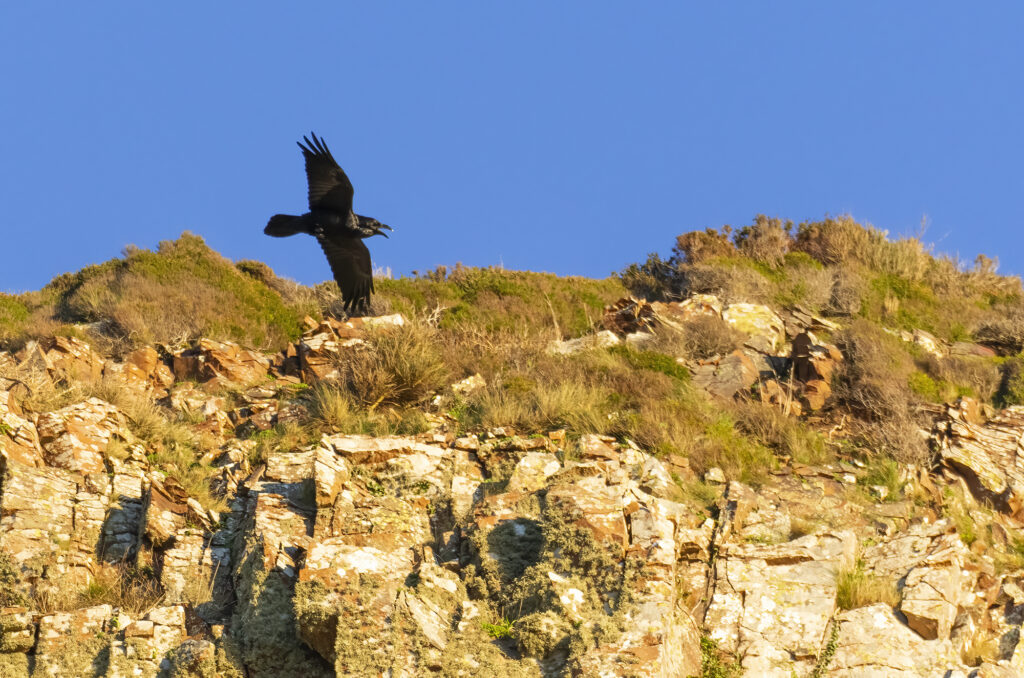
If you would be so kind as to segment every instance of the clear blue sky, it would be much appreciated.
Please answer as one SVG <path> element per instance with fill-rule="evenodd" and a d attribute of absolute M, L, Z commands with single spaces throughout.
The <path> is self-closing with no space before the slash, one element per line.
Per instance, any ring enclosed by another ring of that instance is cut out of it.
<path fill-rule="evenodd" d="M 913 234 L 927 216 L 926 241 L 970 261 L 979 251 L 1000 256 L 1002 272 L 1024 273 L 1024 75 L 1024 5 L 1018 2 L 557 2 L 508 3 L 343 2 L 5 3 L 0 11 L 0 193 L 1 291 L 36 289 L 58 274 L 117 256 L 126 243 L 148 248 L 190 229 L 230 259 L 260 258 L 282 274 L 308 284 L 331 278 L 326 262 L 311 238 L 271 239 L 261 233 L 270 214 L 305 211 L 305 180 L 296 140 L 311 129 L 324 136 L 356 187 L 355 209 L 395 227 L 392 240 L 371 239 L 374 262 L 399 274 L 457 262 L 601 277 L 653 251 L 667 253 L 677 233 L 710 226 L 747 224 L 759 212 L 800 221 L 844 212 L 896 234 Z"/>

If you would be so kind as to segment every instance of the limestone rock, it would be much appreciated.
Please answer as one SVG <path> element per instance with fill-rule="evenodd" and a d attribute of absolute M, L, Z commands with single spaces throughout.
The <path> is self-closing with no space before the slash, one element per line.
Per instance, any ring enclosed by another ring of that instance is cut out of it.
<path fill-rule="evenodd" d="M 550 505 L 559 507 L 574 519 L 578 525 L 590 530 L 598 541 L 616 544 L 625 549 L 628 544 L 628 537 L 621 494 L 616 492 L 613 488 L 596 488 L 582 487 L 577 484 L 552 485 L 548 490 L 547 501 Z"/>
<path fill-rule="evenodd" d="M 546 452 L 529 452 L 521 459 L 513 470 L 507 486 L 508 491 L 523 491 L 530 492 L 541 489 L 545 486 L 548 478 L 558 472 L 561 468 L 561 464 L 554 454 Z"/>
<path fill-rule="evenodd" d="M 35 614 L 23 607 L 0 608 L 0 653 L 25 653 L 31 651 L 36 645 L 36 631 Z"/>
<path fill-rule="evenodd" d="M 109 562 L 125 562 L 134 554 L 138 541 L 143 510 L 144 487 L 149 485 L 141 469 L 125 465 L 118 469 L 112 480 L 110 500 L 103 526 L 103 538 L 100 550 L 103 559 Z"/>
<path fill-rule="evenodd" d="M 418 549 L 431 538 L 425 514 L 409 503 L 391 498 L 368 497 L 343 508 L 342 515 L 335 515 L 335 536 L 322 537 L 311 545 L 299 574 L 303 595 L 297 600 L 298 632 L 302 639 L 335 666 L 339 676 L 353 672 L 356 666 L 373 666 L 390 654 L 388 650 L 394 620 L 392 613 L 401 589 L 419 561 Z M 404 595 L 397 602 L 410 612 L 418 625 L 432 629 L 425 634 L 430 644 L 444 646 L 446 625 L 437 622 L 437 617 L 445 618 L 423 598 Z M 355 636 L 347 655 L 337 655 L 337 633 Z"/>
<path fill-rule="evenodd" d="M 940 342 L 936 337 L 923 330 L 915 329 L 912 336 L 913 343 L 919 346 L 927 352 L 932 354 L 939 358 L 943 357 L 943 353 Z"/>
<path fill-rule="evenodd" d="M 691 368 L 692 379 L 695 384 L 713 395 L 723 398 L 731 398 L 739 392 L 750 388 L 758 379 L 759 371 L 755 364 L 747 354 L 739 349 L 728 355 L 698 364 Z"/>
<path fill-rule="evenodd" d="M 481 375 L 477 373 L 459 381 L 451 386 L 452 391 L 459 395 L 465 396 L 475 392 L 486 386 L 486 382 Z"/>
<path fill-rule="evenodd" d="M 152 480 L 143 507 L 142 530 L 147 539 L 156 547 L 164 547 L 173 542 L 179 530 L 185 526 L 190 514 L 187 493 L 172 479 L 163 482 Z"/>
<path fill-rule="evenodd" d="M 561 355 L 569 355 L 580 351 L 598 348 L 605 348 L 619 344 L 621 341 L 616 334 L 608 330 L 604 330 L 594 334 L 585 336 L 569 340 L 556 340 L 549 344 L 547 349 L 549 353 Z"/>
<path fill-rule="evenodd" d="M 133 440 L 127 428 L 124 416 L 117 407 L 92 396 L 84 402 L 39 415 L 37 427 L 40 441 L 48 465 L 83 474 L 97 474 L 106 472 L 105 456 L 108 443 L 115 436 L 124 440 Z"/>
<path fill-rule="evenodd" d="M 754 675 L 787 675 L 791 670 L 801 674 L 813 666 L 835 608 L 836 572 L 853 564 L 857 538 L 850 531 L 806 536 L 783 544 L 727 543 L 722 545 L 716 566 L 717 574 L 711 599 L 704 621 L 713 639 L 726 651 L 740 653 L 744 669 Z"/>
<path fill-rule="evenodd" d="M 787 336 L 792 339 L 805 332 L 813 332 L 825 330 L 834 331 L 840 329 L 836 323 L 816 315 L 804 308 L 799 306 L 785 308 L 780 314 L 785 326 Z"/>
<path fill-rule="evenodd" d="M 681 302 L 653 303 L 652 307 L 664 323 L 667 318 L 678 323 L 685 323 L 700 317 L 722 317 L 723 304 L 717 296 L 709 294 L 694 294 Z"/>
<path fill-rule="evenodd" d="M 85 342 L 80 339 L 73 337 L 57 336 L 41 340 L 38 345 L 38 350 L 43 358 L 43 362 L 48 372 L 54 377 L 58 377 L 74 381 L 95 382 L 101 378 L 105 360 L 98 354 Z"/>
<path fill-rule="evenodd" d="M 11 400 L 11 395 L 9 391 L 0 391 L 0 453 L 7 459 L 16 463 L 28 466 L 41 466 L 45 464 L 35 425 L 29 420 L 19 415 L 20 411 Z"/>
<path fill-rule="evenodd" d="M 838 348 L 821 342 L 810 332 L 804 332 L 795 337 L 792 342 L 791 359 L 794 379 L 802 384 L 803 405 L 809 410 L 814 411 L 821 409 L 831 393 L 830 382 L 836 365 L 844 358 Z"/>
<path fill-rule="evenodd" d="M 992 358 L 997 356 L 996 352 L 990 348 L 979 344 L 967 342 L 954 342 L 949 349 L 950 356 L 971 356 L 987 358 Z"/>
<path fill-rule="evenodd" d="M 107 630 L 113 615 L 113 607 L 105 604 L 68 612 L 62 612 L 45 615 L 40 618 L 38 626 L 38 638 L 36 646 L 37 655 L 53 654 L 66 643 L 82 639 L 89 639 Z"/>
<path fill-rule="evenodd" d="M 962 571 L 967 550 L 957 534 L 946 534 L 935 541 L 921 563 L 912 568 L 907 575 L 903 588 L 900 610 L 906 615 L 908 625 L 927 640 L 948 638 L 962 600 Z"/>
<path fill-rule="evenodd" d="M 13 464 L 4 464 L 0 497 L 0 547 L 23 567 L 45 565 L 48 576 L 59 577 L 78 570 L 86 580 L 93 567 L 96 545 L 100 541 L 107 502 L 107 495 L 89 491 L 79 475 L 55 468 L 34 468 Z"/>
<path fill-rule="evenodd" d="M 201 382 L 228 386 L 255 382 L 266 377 L 270 366 L 270 360 L 261 354 L 241 347 L 233 342 L 219 342 L 204 338 L 199 340 L 196 346 L 173 355 L 173 368 L 175 376 L 182 380 L 194 379 Z"/>
<path fill-rule="evenodd" d="M 985 423 L 979 417 L 970 415 L 971 400 L 964 398 L 955 406 L 948 407 L 944 419 L 937 424 L 933 436 L 943 464 L 952 471 L 963 477 L 971 491 L 978 500 L 990 503 L 999 511 L 1016 515 L 1024 506 L 1024 472 L 1017 461 L 1024 429 L 1024 406 L 1013 406 L 1000 411 Z"/>
<path fill-rule="evenodd" d="M 149 393 L 158 398 L 164 397 L 175 380 L 174 374 L 154 347 L 144 346 L 128 354 L 122 363 L 111 360 L 104 362 L 103 375 L 105 380 L 116 382 L 127 388 L 143 393 Z"/>
<path fill-rule="evenodd" d="M 920 678 L 949 675 L 948 671 L 957 671 L 966 676 L 971 670 L 962 664 L 948 639 L 926 641 L 899 620 L 891 609 L 882 603 L 843 612 L 837 618 L 839 626 L 836 650 L 827 674 L 839 678 Z"/>
<path fill-rule="evenodd" d="M 786 340 L 785 326 L 782 320 L 776 313 L 766 306 L 746 303 L 730 304 L 723 312 L 723 318 L 733 327 L 755 339 L 759 339 L 762 345 L 755 347 L 759 350 L 763 349 L 767 352 L 774 353 L 782 348 Z"/>

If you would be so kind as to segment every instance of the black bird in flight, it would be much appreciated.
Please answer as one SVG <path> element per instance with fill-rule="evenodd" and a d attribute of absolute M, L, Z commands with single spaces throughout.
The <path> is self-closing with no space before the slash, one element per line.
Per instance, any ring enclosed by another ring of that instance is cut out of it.
<path fill-rule="evenodd" d="M 389 236 L 381 229 L 394 230 L 374 219 L 355 214 L 352 209 L 354 190 L 349 178 L 335 160 L 323 140 L 311 133 L 312 141 L 304 136 L 305 144 L 298 142 L 304 156 L 308 185 L 309 212 L 298 216 L 280 214 L 272 216 L 263 233 L 276 237 L 285 237 L 300 233 L 310 234 L 316 237 L 327 258 L 334 277 L 340 289 L 346 313 L 366 313 L 373 288 L 372 266 L 369 251 L 362 239 L 375 235 Z"/>

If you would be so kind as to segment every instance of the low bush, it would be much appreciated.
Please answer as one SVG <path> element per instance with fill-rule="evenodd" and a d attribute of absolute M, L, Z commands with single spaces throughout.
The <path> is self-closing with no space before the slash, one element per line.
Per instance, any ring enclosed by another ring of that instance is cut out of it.
<path fill-rule="evenodd" d="M 55 278 L 45 289 L 55 295 L 55 316 L 66 322 L 99 324 L 99 336 L 111 341 L 110 351 L 159 342 L 175 344 L 188 342 L 203 336 L 234 340 L 254 347 L 277 348 L 300 334 L 299 320 L 309 308 L 290 308 L 276 292 L 254 277 L 243 272 L 208 247 L 200 237 L 185 232 L 177 241 L 163 241 L 156 252 L 133 248 L 124 257 Z"/>
<path fill-rule="evenodd" d="M 998 304 L 994 308 L 997 313 L 981 321 L 974 333 L 979 342 L 993 347 L 1005 355 L 1011 355 L 1021 353 L 1024 349 L 1024 304 Z"/>
<path fill-rule="evenodd" d="M 709 228 L 704 231 L 693 231 L 677 236 L 675 250 L 678 257 L 687 264 L 697 264 L 724 257 L 730 257 L 737 251 L 730 240 L 731 230 L 727 225 L 720 231 Z"/>
<path fill-rule="evenodd" d="M 677 339 L 677 347 L 682 356 L 697 360 L 702 360 L 718 355 L 726 355 L 741 347 L 747 338 L 745 334 L 737 330 L 725 320 L 716 316 L 700 316 L 685 324 Z"/>
<path fill-rule="evenodd" d="M 770 218 L 764 215 L 756 215 L 754 224 L 742 228 L 737 231 L 734 237 L 735 244 L 740 253 L 749 258 L 772 267 L 777 267 L 782 265 L 789 250 L 791 242 L 789 232 L 792 227 L 792 222 L 785 222 L 776 218 Z"/>
<path fill-rule="evenodd" d="M 861 446 L 873 455 L 878 454 L 892 457 L 903 463 L 920 463 L 930 457 L 930 450 L 920 434 L 914 403 L 918 398 L 910 387 L 910 380 L 915 368 L 912 358 L 903 342 L 866 320 L 858 320 L 835 335 L 836 343 L 845 356 L 833 381 L 834 395 L 837 402 L 856 415 L 860 421 L 851 425 Z"/>

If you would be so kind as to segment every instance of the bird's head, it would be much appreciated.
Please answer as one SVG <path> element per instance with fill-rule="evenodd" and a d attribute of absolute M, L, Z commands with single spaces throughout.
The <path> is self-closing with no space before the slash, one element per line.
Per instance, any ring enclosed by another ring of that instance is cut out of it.
<path fill-rule="evenodd" d="M 362 237 L 370 237 L 374 235 L 381 235 L 387 238 L 389 236 L 383 230 L 394 231 L 391 227 L 372 218 L 357 215 L 359 222 L 359 227 L 366 235 Z"/>

